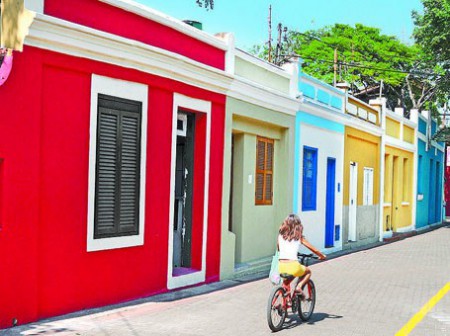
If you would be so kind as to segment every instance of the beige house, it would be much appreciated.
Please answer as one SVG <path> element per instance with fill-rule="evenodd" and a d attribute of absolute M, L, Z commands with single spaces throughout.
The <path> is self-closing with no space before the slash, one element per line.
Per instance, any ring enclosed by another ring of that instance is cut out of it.
<path fill-rule="evenodd" d="M 232 49 L 232 42 L 227 57 L 227 70 L 234 78 L 226 102 L 225 141 L 224 178 L 222 220 L 221 278 L 232 278 L 239 270 L 260 265 L 267 266 L 267 262 L 275 251 L 277 231 L 284 217 L 292 211 L 293 177 L 293 165 L 295 114 L 299 104 L 295 96 L 291 86 L 297 77 L 294 65 L 291 72 L 268 63 L 237 49 Z"/>

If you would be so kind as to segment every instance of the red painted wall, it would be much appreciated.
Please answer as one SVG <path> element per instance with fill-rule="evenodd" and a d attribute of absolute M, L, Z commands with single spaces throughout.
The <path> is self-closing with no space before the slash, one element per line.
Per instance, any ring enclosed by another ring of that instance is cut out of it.
<path fill-rule="evenodd" d="M 225 105 L 224 96 L 167 79 L 124 68 L 50 52 L 26 46 L 23 53 L 15 54 L 14 66 L 9 79 L 0 89 L 0 186 L 0 270 L 0 328 L 10 327 L 13 317 L 21 324 L 47 317 L 142 297 L 166 291 L 167 273 L 168 235 L 171 163 L 170 159 L 173 98 L 174 92 L 212 102 L 211 154 L 210 163 L 208 234 L 206 282 L 219 280 L 222 178 Z M 149 97 L 145 229 L 145 246 L 86 253 L 89 151 L 90 87 L 91 73 L 145 84 L 149 86 Z"/>
<path fill-rule="evenodd" d="M 180 32 L 132 13 L 123 10 L 96 0 L 83 0 L 71 1 L 70 6 L 68 6 L 66 1 L 56 0 L 45 0 L 45 6 L 44 10 L 45 14 L 53 16 L 117 35 L 135 40 L 170 51 L 174 52 L 210 66 L 223 70 L 225 65 L 225 52 L 191 37 L 184 35 Z"/>

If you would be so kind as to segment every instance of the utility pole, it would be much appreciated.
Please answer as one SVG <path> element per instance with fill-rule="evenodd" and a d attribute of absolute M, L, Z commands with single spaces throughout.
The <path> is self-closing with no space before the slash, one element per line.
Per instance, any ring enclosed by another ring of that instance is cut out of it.
<path fill-rule="evenodd" d="M 380 85 L 379 98 L 381 99 L 382 98 L 383 86 L 383 80 L 380 81 Z"/>
<path fill-rule="evenodd" d="M 335 87 L 337 83 L 337 62 L 338 60 L 337 47 L 335 47 L 334 52 L 334 76 L 333 83 Z"/>
<path fill-rule="evenodd" d="M 271 48 L 272 48 L 271 42 L 272 38 L 271 36 L 272 32 L 272 7 L 273 6 L 269 5 L 269 10 L 268 23 L 269 31 L 268 48 L 268 61 L 271 62 L 272 62 L 272 57 L 271 52 L 272 52 Z"/>
<path fill-rule="evenodd" d="M 282 29 L 282 25 L 283 24 L 279 23 L 277 29 L 278 27 L 278 35 L 276 49 L 275 60 L 275 64 L 279 65 L 281 57 L 281 47 Z"/>

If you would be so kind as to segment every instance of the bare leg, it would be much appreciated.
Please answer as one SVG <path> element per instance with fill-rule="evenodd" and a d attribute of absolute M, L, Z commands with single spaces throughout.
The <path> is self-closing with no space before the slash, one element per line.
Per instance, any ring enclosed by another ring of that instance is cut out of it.
<path fill-rule="evenodd" d="M 301 291 L 301 288 L 308 282 L 311 277 L 311 271 L 307 266 L 304 274 L 302 279 L 298 284 L 296 288 L 297 291 Z"/>
<path fill-rule="evenodd" d="M 290 285 L 291 291 L 291 295 L 293 295 L 293 293 L 296 289 L 298 285 L 298 282 L 301 280 L 299 279 L 301 278 L 297 277 L 293 279 Z"/>

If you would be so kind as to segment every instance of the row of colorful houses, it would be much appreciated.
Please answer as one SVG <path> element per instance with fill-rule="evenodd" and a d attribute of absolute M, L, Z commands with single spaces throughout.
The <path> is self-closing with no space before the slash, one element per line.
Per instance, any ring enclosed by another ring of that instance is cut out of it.
<path fill-rule="evenodd" d="M 296 59 L 280 68 L 236 48 L 233 34 L 212 35 L 129 0 L 80 0 L 68 6 L 57 0 L 30 0 L 24 2 L 32 21 L 21 52 L 13 53 L 13 65 L 0 88 L 0 269 L 5 270 L 0 278 L 0 328 L 89 308 L 103 306 L 190 286 L 234 277 L 239 266 L 264 262 L 274 254 L 278 226 L 289 212 L 300 213 L 308 239 L 323 252 L 330 253 L 380 241 L 398 233 L 423 229 L 442 222 L 444 146 L 431 140 L 438 126 L 427 111 L 390 111 L 382 97 L 366 103 L 351 96 L 346 86 L 332 87 L 302 72 L 301 61 Z"/>

